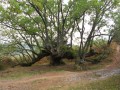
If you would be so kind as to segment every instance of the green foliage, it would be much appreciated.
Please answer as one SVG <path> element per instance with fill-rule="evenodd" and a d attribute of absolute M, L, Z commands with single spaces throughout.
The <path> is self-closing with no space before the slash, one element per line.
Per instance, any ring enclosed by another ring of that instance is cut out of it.
<path fill-rule="evenodd" d="M 15 44 L 9 44 L 11 43 L 7 44 L 0 44 L 0 67 L 2 68 L 3 67 L 4 68 L 11 67 L 15 65 L 15 62 L 12 61 L 10 54 L 16 51 L 16 46 L 13 45 Z"/>
<path fill-rule="evenodd" d="M 91 63 L 96 64 L 100 62 L 109 56 L 106 54 L 99 54 L 97 55 L 96 55 L 86 58 L 86 61 L 93 62 Z"/>
<path fill-rule="evenodd" d="M 85 26 L 87 23 L 91 26 L 93 30 L 89 30 L 88 34 L 90 34 L 88 38 L 85 43 L 85 47 L 83 43 L 83 45 L 80 53 L 86 52 L 89 46 L 89 43 L 93 34 L 96 34 L 97 29 L 101 28 L 101 27 L 105 26 L 106 22 L 104 13 L 105 14 L 110 12 L 108 11 L 114 9 L 111 7 L 113 3 L 116 4 L 115 0 L 110 1 L 106 0 L 68 0 L 68 4 L 64 4 L 62 0 L 9 0 L 2 0 L 0 4 L 0 22 L 6 27 L 10 28 L 11 32 L 13 30 L 17 31 L 13 34 L 13 32 L 10 37 L 12 37 L 16 43 L 21 49 L 22 53 L 25 54 L 24 52 L 27 52 L 33 53 L 29 55 L 29 53 L 27 54 L 32 57 L 30 58 L 34 58 L 38 57 L 38 56 L 41 51 L 41 49 L 49 45 L 52 49 L 48 51 L 52 54 L 54 54 L 51 50 L 55 50 L 57 50 L 56 51 L 58 55 L 63 55 L 65 53 L 69 53 L 71 57 L 72 56 L 77 56 L 78 51 L 73 49 L 70 49 L 66 46 L 61 46 L 64 44 L 64 40 L 67 36 L 67 40 L 70 35 L 70 33 L 74 26 L 74 30 L 73 33 L 78 30 L 81 34 L 80 37 L 83 38 L 85 34 L 86 36 Z M 51 42 L 57 42 L 56 48 L 52 47 L 53 43 Z M 90 20 L 87 21 L 87 17 L 89 14 Z M 27 49 L 23 46 L 27 44 Z M 34 50 L 37 46 L 38 50 Z M 83 29 L 82 29 L 80 25 L 82 25 Z M 84 37 L 83 40 L 82 41 L 84 42 Z M 81 55 L 81 57 L 83 56 L 85 55 Z"/>
<path fill-rule="evenodd" d="M 114 34 L 113 37 L 114 35 L 114 40 L 118 43 L 120 44 L 120 14 L 118 13 L 116 18 L 115 19 L 115 26 L 113 30 L 112 29 L 112 33 Z"/>
<path fill-rule="evenodd" d="M 12 43 L 0 44 L 0 56 L 9 56 L 11 52 L 13 52 L 17 50 L 17 48 L 14 42 Z"/>
<path fill-rule="evenodd" d="M 98 39 L 94 41 L 93 42 L 93 46 L 96 53 L 97 51 L 97 54 L 89 57 L 87 58 L 86 59 L 86 60 L 91 62 L 94 63 L 98 63 L 105 59 L 106 58 L 110 55 L 111 55 L 112 51 L 113 52 L 112 48 L 108 47 L 107 45 L 107 41 L 102 39 Z"/>
<path fill-rule="evenodd" d="M 4 70 L 4 65 L 1 60 L 1 57 L 0 60 L 0 71 L 3 70 Z"/>
<path fill-rule="evenodd" d="M 80 17 L 81 15 L 82 17 L 82 15 L 85 11 L 89 9 L 90 5 L 89 6 L 89 2 L 86 1 L 88 0 L 77 0 L 73 2 L 70 2 L 76 5 L 73 6 L 73 10 L 71 12 L 71 17 L 76 19 Z"/>
<path fill-rule="evenodd" d="M 101 39 L 97 39 L 93 41 L 93 47 L 98 48 L 104 48 L 105 45 L 106 47 L 107 41 L 108 40 Z"/>
<path fill-rule="evenodd" d="M 107 45 L 107 40 L 100 39 L 96 39 L 98 40 L 93 41 L 93 45 L 98 53 L 109 55 L 110 54 L 114 51 L 111 50 L 113 49 L 109 47 Z"/>
<path fill-rule="evenodd" d="M 43 4 L 45 0 L 31 0 L 33 3 L 34 4 L 41 10 L 43 9 Z"/>
<path fill-rule="evenodd" d="M 61 46 L 60 50 L 63 51 L 65 57 L 67 57 L 71 59 L 77 57 L 77 50 L 67 46 Z"/>
<path fill-rule="evenodd" d="M 73 45 L 72 48 L 75 56 L 77 57 L 78 55 L 79 50 L 79 46 L 77 45 Z"/>

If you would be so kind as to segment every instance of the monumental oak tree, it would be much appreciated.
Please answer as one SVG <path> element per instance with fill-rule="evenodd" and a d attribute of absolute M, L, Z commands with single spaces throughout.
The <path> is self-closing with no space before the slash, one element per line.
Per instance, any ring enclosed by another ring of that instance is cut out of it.
<path fill-rule="evenodd" d="M 31 65 L 37 61 L 45 56 L 49 55 L 51 56 L 51 60 L 50 64 L 53 65 L 59 65 L 63 63 L 62 60 L 66 55 L 66 51 L 64 50 L 70 49 L 67 45 L 68 36 L 70 35 L 71 39 L 71 45 L 72 47 L 73 32 L 77 31 L 78 33 L 79 31 L 80 40 L 79 45 L 80 43 L 78 55 L 80 56 L 79 60 L 80 64 L 83 60 L 84 62 L 85 55 L 91 46 L 92 41 L 96 35 L 96 33 L 101 30 L 100 29 L 106 25 L 106 18 L 105 20 L 106 15 L 110 14 L 110 11 L 115 8 L 118 2 L 118 0 L 69 0 L 67 4 L 62 0 L 4 0 L 6 1 L 0 0 L 1 4 L 0 5 L 0 23 L 9 31 L 6 31 L 9 38 L 11 38 L 16 45 L 23 56 L 26 55 L 32 60 L 28 62 L 24 65 Z M 91 29 L 87 31 L 87 37 L 85 41 L 84 39 L 85 35 L 86 37 L 85 26 L 87 22 L 91 27 Z M 89 20 L 87 20 L 88 18 L 86 17 L 90 16 Z"/>

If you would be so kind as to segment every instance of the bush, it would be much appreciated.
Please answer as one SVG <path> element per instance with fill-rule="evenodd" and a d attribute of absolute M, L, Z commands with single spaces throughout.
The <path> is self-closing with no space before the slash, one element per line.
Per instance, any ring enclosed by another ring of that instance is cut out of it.
<path fill-rule="evenodd" d="M 77 51 L 74 49 L 70 47 L 66 46 L 63 46 L 60 48 L 63 54 L 63 58 L 72 59 L 74 59 L 77 55 Z"/>
<path fill-rule="evenodd" d="M 103 60 L 113 53 L 113 52 L 112 48 L 111 48 L 107 46 L 107 42 L 104 40 L 98 39 L 100 40 L 94 41 L 93 45 L 94 49 L 94 51 L 95 49 L 98 54 L 91 56 L 86 58 L 86 61 L 92 62 L 94 64 L 101 62 Z"/>
<path fill-rule="evenodd" d="M 1 60 L 0 58 L 0 71 L 3 70 L 4 70 L 4 65 Z"/>
<path fill-rule="evenodd" d="M 108 48 L 107 41 L 106 40 L 100 39 L 95 39 L 97 40 L 93 41 L 93 46 L 95 51 L 96 49 L 96 52 L 100 53 L 104 53 L 108 54 L 112 53 L 112 50 L 109 46 Z"/>
<path fill-rule="evenodd" d="M 2 59 L 3 64 L 5 64 L 7 66 L 11 67 L 15 65 L 15 62 L 12 61 L 11 58 L 7 57 L 3 57 L 3 61 Z"/>
<path fill-rule="evenodd" d="M 14 67 L 16 63 L 9 58 L 10 57 L 4 56 L 0 58 L 0 66 L 1 70 L 4 69 L 11 67 Z"/>

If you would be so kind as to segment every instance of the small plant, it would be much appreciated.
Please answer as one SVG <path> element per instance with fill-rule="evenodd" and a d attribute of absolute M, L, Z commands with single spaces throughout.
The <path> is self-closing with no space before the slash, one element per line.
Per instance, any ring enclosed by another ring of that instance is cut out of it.
<path fill-rule="evenodd" d="M 110 55 L 111 55 L 112 51 L 113 52 L 112 48 L 108 47 L 107 45 L 107 41 L 106 40 L 98 39 L 94 41 L 93 44 L 94 49 L 97 53 L 97 54 L 86 58 L 86 61 L 92 62 L 94 64 L 98 63 L 105 59 L 106 58 Z"/>
<path fill-rule="evenodd" d="M 3 70 L 4 70 L 4 66 L 1 60 L 1 57 L 0 60 L 0 71 Z"/>
<path fill-rule="evenodd" d="M 63 52 L 63 58 L 72 59 L 76 57 L 76 52 L 77 54 L 76 50 L 68 46 L 63 46 L 60 48 Z"/>

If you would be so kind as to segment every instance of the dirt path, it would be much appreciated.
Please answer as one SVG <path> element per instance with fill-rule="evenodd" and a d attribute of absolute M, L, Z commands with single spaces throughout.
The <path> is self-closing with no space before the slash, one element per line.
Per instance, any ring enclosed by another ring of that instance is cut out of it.
<path fill-rule="evenodd" d="M 50 88 L 54 87 L 56 88 L 60 88 L 68 85 L 73 84 L 77 82 L 83 82 L 83 83 L 87 81 L 88 82 L 94 80 L 103 79 L 116 74 L 120 74 L 120 46 L 118 46 L 116 50 L 116 52 L 113 58 L 113 63 L 107 66 L 103 69 L 99 70 L 88 71 L 80 72 L 72 72 L 68 71 L 60 72 L 51 72 L 39 75 L 37 75 L 27 78 L 23 78 L 20 80 L 1 80 L 0 83 L 0 90 L 51 90 Z M 57 90 L 59 89 L 55 89 L 53 90 Z"/>

